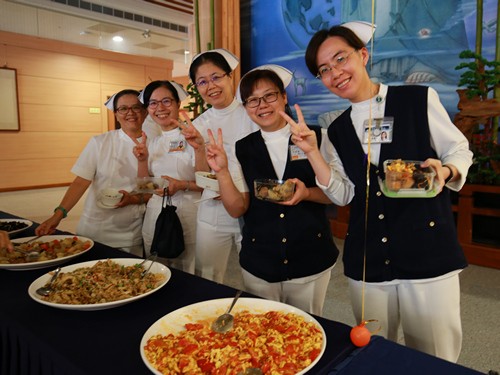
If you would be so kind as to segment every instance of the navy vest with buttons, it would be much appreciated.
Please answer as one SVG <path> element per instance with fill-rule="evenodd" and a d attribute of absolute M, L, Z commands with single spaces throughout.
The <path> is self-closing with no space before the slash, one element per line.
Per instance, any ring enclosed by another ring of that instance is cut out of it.
<path fill-rule="evenodd" d="M 236 155 L 241 165 L 245 180 L 250 190 L 250 205 L 244 216 L 244 224 L 242 230 L 242 248 L 239 255 L 241 266 L 250 273 L 269 282 L 278 282 L 317 274 L 334 265 L 339 253 L 333 241 L 330 226 L 325 211 L 326 205 L 307 201 L 303 201 L 293 206 L 285 206 L 255 198 L 253 191 L 253 180 L 262 178 L 278 179 L 274 170 L 273 165 L 260 131 L 256 131 L 236 143 Z M 291 161 L 289 154 L 283 179 L 298 178 L 308 187 L 316 187 L 314 171 L 307 159 Z M 315 129 L 319 141 L 321 138 L 321 129 Z"/>
<path fill-rule="evenodd" d="M 366 181 L 367 157 L 356 134 L 350 118 L 351 108 L 347 110 L 329 126 L 328 135 L 339 155 L 348 176 L 355 185 L 355 196 L 350 205 L 350 220 L 343 255 L 344 269 L 346 276 L 360 281 L 363 276 L 363 258 L 366 251 L 366 282 L 379 282 L 397 279 L 420 279 L 436 277 L 452 271 L 466 267 L 467 263 L 458 241 L 448 188 L 444 188 L 442 192 L 433 198 L 386 198 L 380 190 L 378 177 L 383 178 L 383 161 L 389 159 L 418 160 L 423 161 L 429 158 L 436 158 L 436 153 L 431 147 L 429 126 L 427 116 L 427 88 L 422 86 L 390 86 L 386 99 L 385 115 L 394 117 L 393 141 L 389 144 L 381 144 L 379 166 L 370 165 L 370 183 L 368 207 L 367 228 L 365 232 Z"/>

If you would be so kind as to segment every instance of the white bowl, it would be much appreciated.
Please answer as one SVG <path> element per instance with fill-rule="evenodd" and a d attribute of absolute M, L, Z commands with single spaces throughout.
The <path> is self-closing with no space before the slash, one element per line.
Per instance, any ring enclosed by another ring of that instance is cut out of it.
<path fill-rule="evenodd" d="M 216 177 L 214 173 L 206 172 L 199 171 L 195 173 L 196 185 L 204 189 L 207 189 L 218 192 L 219 190 L 219 185 Z"/>

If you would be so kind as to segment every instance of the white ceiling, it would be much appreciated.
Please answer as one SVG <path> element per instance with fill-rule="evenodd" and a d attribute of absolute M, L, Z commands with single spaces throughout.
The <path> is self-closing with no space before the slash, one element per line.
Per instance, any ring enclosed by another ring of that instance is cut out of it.
<path fill-rule="evenodd" d="M 0 30 L 58 40 L 84 45 L 90 47 L 137 55 L 166 58 L 174 61 L 173 77 L 186 76 L 194 47 L 193 34 L 193 0 L 86 0 L 0 0 Z M 121 36 L 124 41 L 117 43 L 111 39 L 115 36 Z M 120 15 L 120 10 L 129 14 L 124 18 L 117 18 L 115 14 Z M 94 11 L 80 8 L 93 7 Z M 136 20 L 129 20 L 133 14 Z M 108 15 L 114 8 L 113 15 Z"/>

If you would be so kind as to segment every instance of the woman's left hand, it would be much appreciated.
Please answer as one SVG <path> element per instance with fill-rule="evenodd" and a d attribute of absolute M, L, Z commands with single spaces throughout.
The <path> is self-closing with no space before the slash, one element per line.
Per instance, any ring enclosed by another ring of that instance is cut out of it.
<path fill-rule="evenodd" d="M 188 182 L 184 180 L 179 180 L 165 175 L 160 177 L 167 180 L 168 182 L 168 187 L 167 189 L 168 195 L 172 196 L 175 194 L 179 191 L 181 191 L 186 190 L 187 184 Z"/>
<path fill-rule="evenodd" d="M 429 158 L 420 164 L 422 168 L 430 167 L 436 172 L 435 181 L 434 183 L 438 185 L 434 187 L 437 193 L 441 192 L 445 184 L 445 180 L 448 175 L 448 167 L 443 167 L 442 162 L 438 159 Z"/>
<path fill-rule="evenodd" d="M 278 202 L 279 204 L 291 206 L 296 205 L 302 201 L 307 199 L 308 198 L 310 194 L 308 189 L 302 181 L 296 178 L 289 179 L 289 180 L 295 183 L 295 189 L 294 194 L 290 200 L 283 202 Z"/>
<path fill-rule="evenodd" d="M 133 195 L 128 192 L 124 190 L 119 190 L 119 192 L 123 194 L 121 201 L 117 204 L 116 205 L 117 208 L 124 207 L 131 204 L 136 204 L 136 199 Z"/>

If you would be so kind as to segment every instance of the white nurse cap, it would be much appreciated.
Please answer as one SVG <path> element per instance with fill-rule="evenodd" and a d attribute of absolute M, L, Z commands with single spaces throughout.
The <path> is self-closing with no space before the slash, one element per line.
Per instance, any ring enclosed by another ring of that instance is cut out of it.
<path fill-rule="evenodd" d="M 240 83 L 246 75 L 253 71 L 258 70 L 270 70 L 276 73 L 283 82 L 285 89 L 289 85 L 292 79 L 293 75 L 291 71 L 286 68 L 279 65 L 273 64 L 267 64 L 255 68 L 246 73 L 241 79 Z M 239 83 L 236 95 L 238 102 L 242 102 L 240 91 L 240 85 Z"/>
<path fill-rule="evenodd" d="M 355 33 L 362 42 L 366 45 L 371 39 L 376 28 L 376 25 L 368 22 L 362 21 L 352 21 L 341 24 L 340 26 L 345 27 L 349 29 Z"/>
<path fill-rule="evenodd" d="M 220 49 L 214 49 L 203 52 L 198 54 L 193 57 L 192 62 L 193 62 L 199 57 L 208 52 L 213 52 L 221 54 L 224 58 L 232 70 L 236 69 L 239 63 L 239 59 L 233 54 L 227 50 L 222 48 L 218 48 Z"/>
<path fill-rule="evenodd" d="M 104 103 L 105 107 L 112 111 L 114 111 L 114 99 L 117 93 L 115 93 Z"/>

